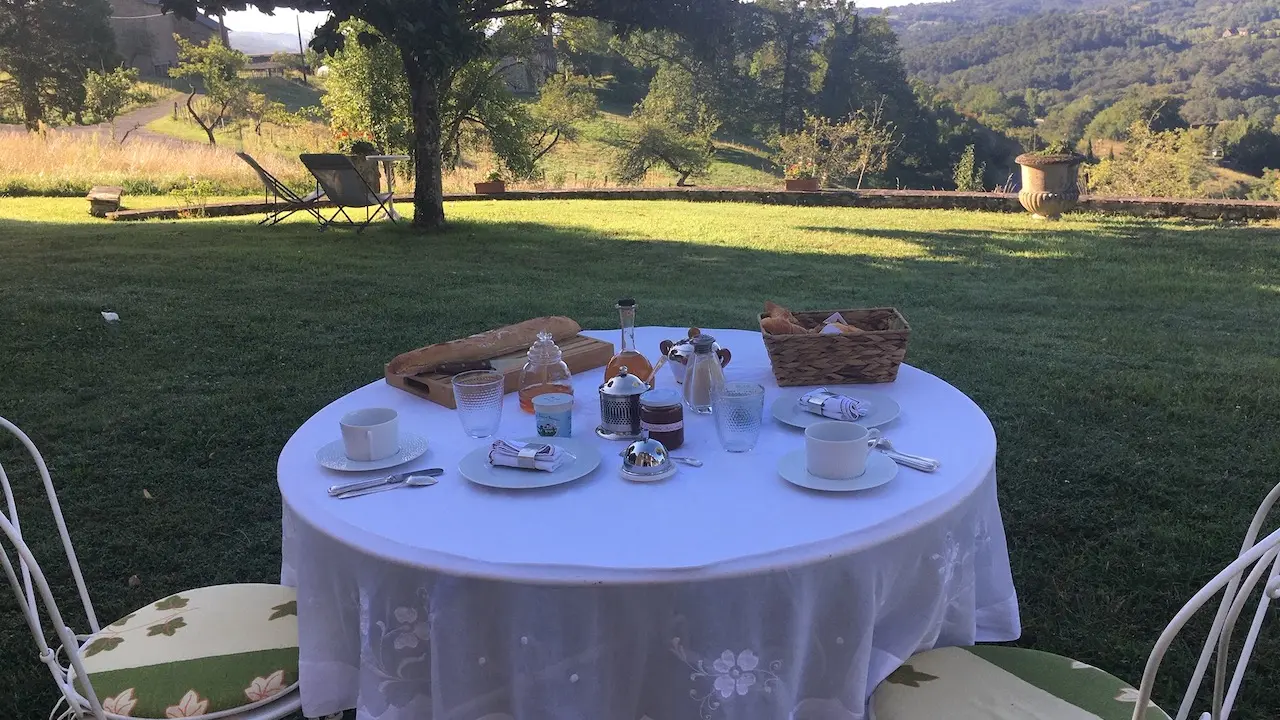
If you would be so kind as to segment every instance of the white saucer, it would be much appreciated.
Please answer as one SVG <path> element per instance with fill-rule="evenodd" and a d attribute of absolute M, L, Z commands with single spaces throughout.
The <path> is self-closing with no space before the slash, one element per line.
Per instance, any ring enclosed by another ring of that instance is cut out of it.
<path fill-rule="evenodd" d="M 662 481 L 671 478 L 676 474 L 678 469 L 677 465 L 673 463 L 671 468 L 661 473 L 650 475 L 642 475 L 631 473 L 623 469 L 619 470 L 620 475 L 625 479 L 632 482 L 643 483 L 649 483 Z"/>
<path fill-rule="evenodd" d="M 898 471 L 896 463 L 882 453 L 872 452 L 868 455 L 865 472 L 857 477 L 845 480 L 835 480 L 818 477 L 809 473 L 806 468 L 805 450 L 801 449 L 785 454 L 779 462 L 778 471 L 783 478 L 794 485 L 814 490 L 834 492 L 845 492 L 871 489 L 887 483 L 895 477 Z"/>
<path fill-rule="evenodd" d="M 378 470 L 393 467 L 414 460 L 426 453 L 429 443 L 425 437 L 411 433 L 403 433 L 400 438 L 399 450 L 396 454 L 380 460 L 372 461 L 360 461 L 352 460 L 346 456 L 343 440 L 339 439 L 329 443 L 319 449 L 316 454 L 316 459 L 323 467 L 337 471 L 356 472 Z"/>
<path fill-rule="evenodd" d="M 886 424 L 897 418 L 901 412 L 899 404 L 885 393 L 860 387 L 846 387 L 834 386 L 826 388 L 832 393 L 861 400 L 870 405 L 869 413 L 854 422 L 865 427 L 875 427 Z M 808 390 L 785 392 L 771 404 L 771 412 L 774 418 L 784 424 L 799 428 L 806 428 L 816 423 L 831 420 L 827 417 L 806 411 L 800 407 L 798 401 Z"/>

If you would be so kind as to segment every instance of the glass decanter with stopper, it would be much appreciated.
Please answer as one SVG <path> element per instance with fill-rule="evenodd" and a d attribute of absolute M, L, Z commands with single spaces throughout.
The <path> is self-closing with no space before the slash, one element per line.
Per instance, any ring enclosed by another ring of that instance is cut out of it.
<path fill-rule="evenodd" d="M 543 331 L 537 335 L 537 340 L 531 347 L 527 354 L 528 359 L 521 372 L 518 393 L 520 407 L 525 412 L 534 413 L 533 399 L 537 396 L 549 393 L 566 393 L 572 395 L 571 374 L 560 349 L 549 332 Z"/>
<path fill-rule="evenodd" d="M 619 350 L 607 364 L 604 378 L 605 382 L 619 375 L 624 367 L 634 376 L 646 381 L 651 389 L 655 384 L 653 365 L 636 349 L 635 332 L 635 319 L 636 301 L 631 298 L 619 299 L 616 306 L 620 316 L 621 338 Z"/>

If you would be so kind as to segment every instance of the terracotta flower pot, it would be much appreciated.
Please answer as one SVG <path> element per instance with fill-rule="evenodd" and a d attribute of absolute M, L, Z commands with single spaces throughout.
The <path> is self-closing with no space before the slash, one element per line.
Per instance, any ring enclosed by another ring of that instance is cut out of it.
<path fill-rule="evenodd" d="M 785 186 L 787 191 L 797 191 L 814 192 L 820 189 L 818 178 L 789 178 L 785 180 Z"/>
<path fill-rule="evenodd" d="M 1079 201 L 1078 168 L 1085 158 L 1075 152 L 1055 155 L 1043 155 L 1028 153 L 1017 156 L 1015 160 L 1021 166 L 1022 184 L 1018 197 L 1023 207 L 1039 219 L 1057 219 L 1061 214 L 1074 208 Z"/>
<path fill-rule="evenodd" d="M 498 194 L 506 192 L 505 181 L 487 181 L 474 183 L 475 194 Z"/>

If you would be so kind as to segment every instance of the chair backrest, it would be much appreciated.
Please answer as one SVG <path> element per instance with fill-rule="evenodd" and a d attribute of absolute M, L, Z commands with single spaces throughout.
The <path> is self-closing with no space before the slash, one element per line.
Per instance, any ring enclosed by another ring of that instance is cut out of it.
<path fill-rule="evenodd" d="M 265 188 L 276 195 L 292 202 L 301 202 L 302 198 L 266 170 L 251 156 L 243 152 L 235 152 L 236 156 L 250 166 L 255 172 L 263 183 Z"/>
<path fill-rule="evenodd" d="M 301 154 L 300 159 L 304 165 L 317 179 L 329 200 L 342 207 L 368 207 L 381 203 L 369 183 L 359 172 L 349 157 L 339 154 Z"/>
<path fill-rule="evenodd" d="M 83 697 L 72 685 L 66 669 L 59 664 L 58 653 L 49 646 L 37 603 L 37 594 L 43 605 L 58 639 L 78 677 L 87 678 L 78 650 L 78 639 L 66 624 L 51 592 L 45 575 L 22 537 L 16 502 L 8 475 L 0 464 L 0 487 L 3 491 L 8 515 L 0 514 L 0 540 L 8 542 L 0 542 L 0 564 L 18 602 L 24 619 L 36 642 L 40 659 L 48 667 L 65 699 L 77 708 L 81 697 L 86 700 L 97 718 L 104 718 L 101 706 L 92 688 L 85 681 Z M 91 632 L 98 632 L 100 627 L 87 590 L 47 467 L 43 458 L 29 437 L 6 418 L 0 417 L 0 427 L 17 438 L 26 449 L 40 475 Z M 11 546 L 18 557 L 19 570 L 15 571 L 5 545 Z"/>
<path fill-rule="evenodd" d="M 1271 510 L 1280 499 L 1280 485 L 1276 485 L 1267 496 L 1255 515 L 1243 542 L 1240 555 L 1207 584 L 1181 608 L 1156 642 L 1145 668 L 1133 717 L 1140 720 L 1145 713 L 1160 666 L 1167 651 L 1189 620 L 1220 592 L 1223 596 L 1175 720 L 1186 720 L 1198 695 L 1210 663 L 1214 662 L 1214 685 L 1210 711 L 1200 716 L 1218 720 L 1228 720 L 1271 601 L 1280 599 L 1280 529 L 1258 541 Z M 1261 582 L 1262 589 L 1252 620 L 1246 633 L 1228 683 L 1231 647 L 1237 622 Z"/>

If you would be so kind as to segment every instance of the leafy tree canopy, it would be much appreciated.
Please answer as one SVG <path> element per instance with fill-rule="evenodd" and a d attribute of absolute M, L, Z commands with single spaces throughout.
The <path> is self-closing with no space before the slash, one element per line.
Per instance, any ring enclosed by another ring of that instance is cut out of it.
<path fill-rule="evenodd" d="M 113 37 L 108 22 L 110 7 L 106 0 L 0 0 L 0 95 L 20 106 L 26 128 L 34 130 L 43 122 L 61 122 L 70 117 L 79 118 L 84 109 L 86 75 L 91 70 L 105 71 L 118 65 Z"/>

